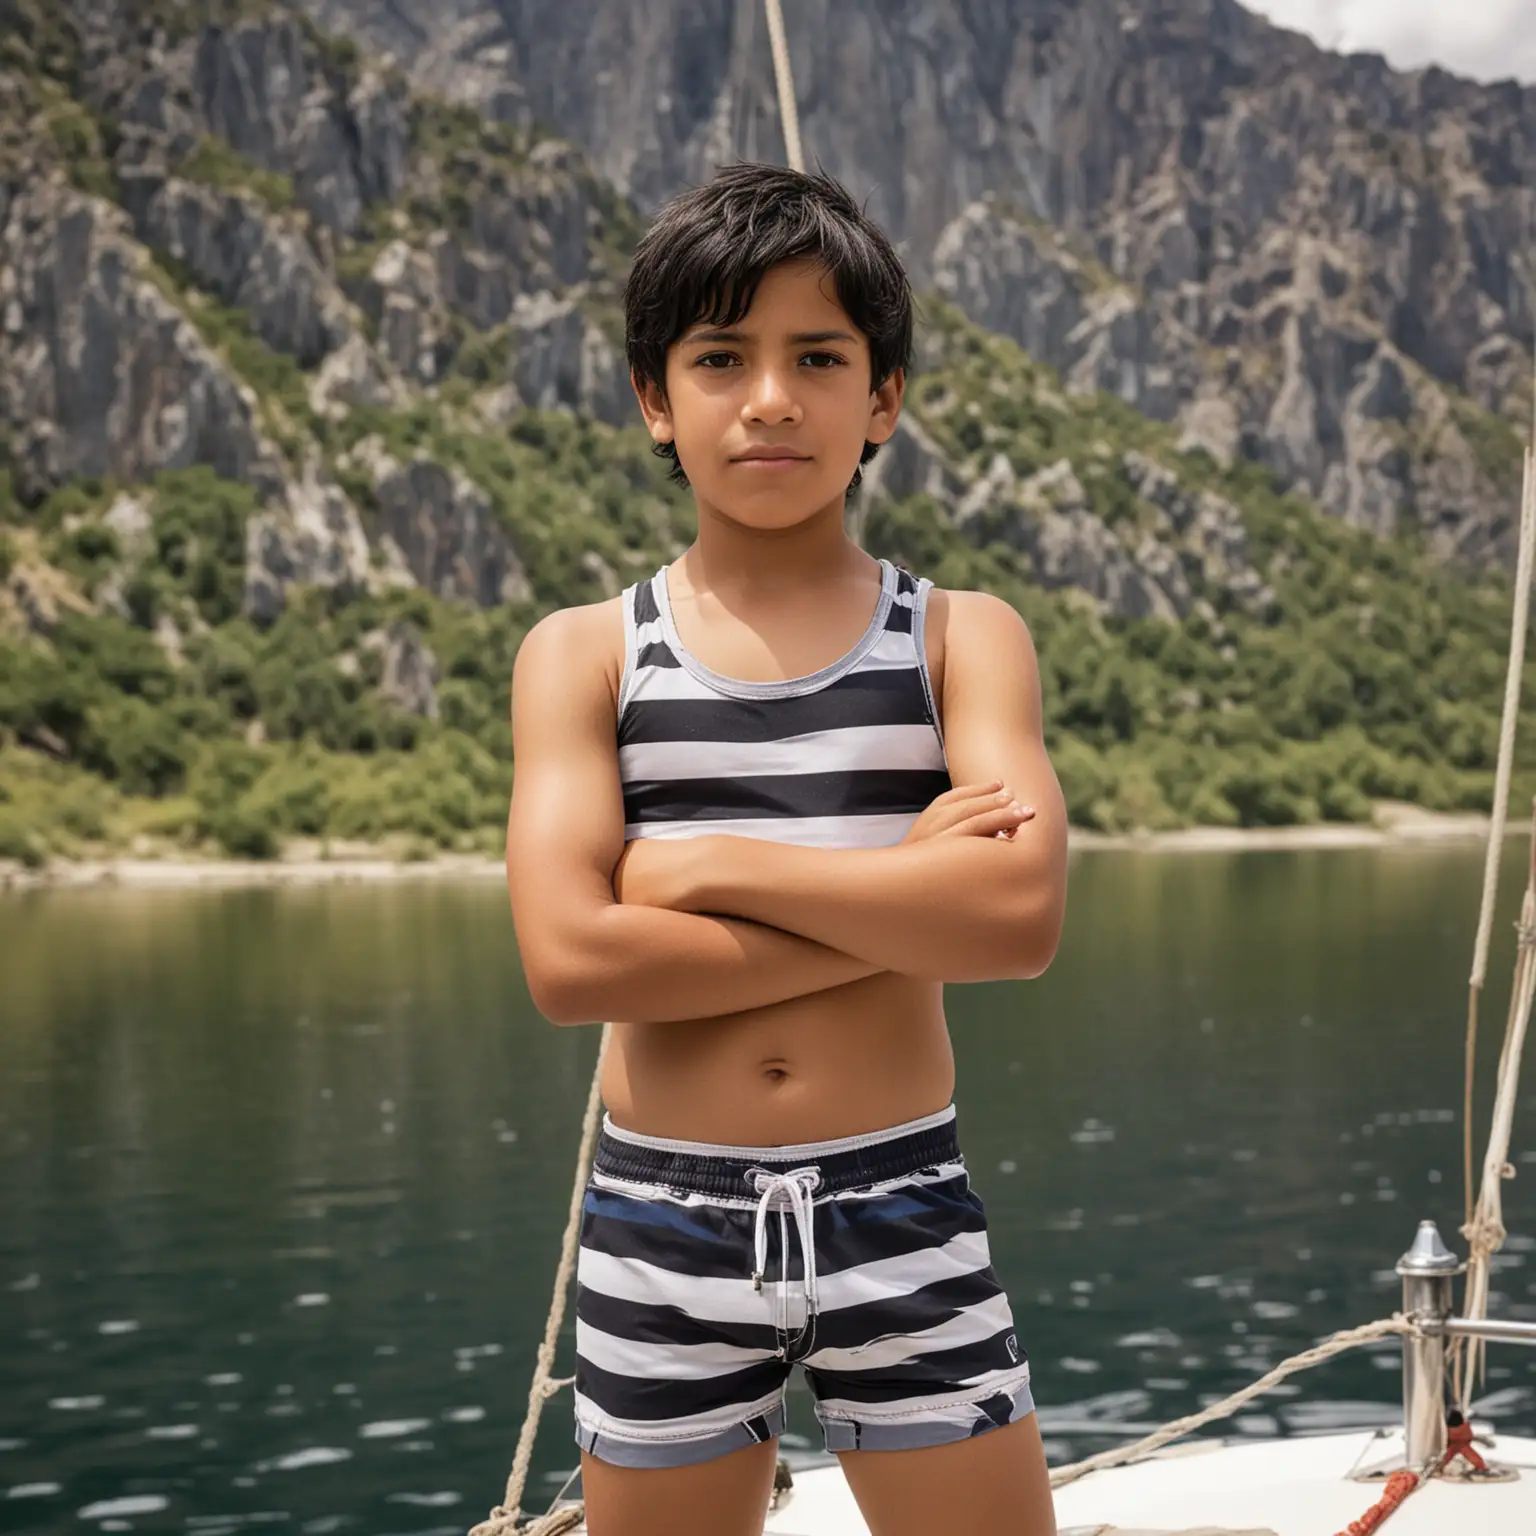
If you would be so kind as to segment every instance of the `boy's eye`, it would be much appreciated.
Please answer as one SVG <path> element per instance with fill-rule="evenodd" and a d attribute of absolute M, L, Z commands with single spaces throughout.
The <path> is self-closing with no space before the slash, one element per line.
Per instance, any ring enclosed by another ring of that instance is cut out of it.
<path fill-rule="evenodd" d="M 740 365 L 740 359 L 729 351 L 713 351 L 696 356 L 693 366 L 717 371 Z M 812 351 L 801 355 L 799 361 L 814 371 L 827 371 L 843 365 L 845 360 L 837 354 L 825 351 Z"/>

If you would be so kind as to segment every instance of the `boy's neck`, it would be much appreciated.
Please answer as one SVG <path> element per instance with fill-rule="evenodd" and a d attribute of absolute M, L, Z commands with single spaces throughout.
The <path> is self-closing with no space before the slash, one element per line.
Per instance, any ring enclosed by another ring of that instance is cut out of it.
<path fill-rule="evenodd" d="M 698 504 L 698 538 L 679 562 L 688 585 L 694 590 L 746 590 L 770 593 L 777 589 L 836 584 L 876 564 L 846 533 L 844 505 L 841 499 L 789 528 L 763 530 L 746 527 L 706 504 Z"/>

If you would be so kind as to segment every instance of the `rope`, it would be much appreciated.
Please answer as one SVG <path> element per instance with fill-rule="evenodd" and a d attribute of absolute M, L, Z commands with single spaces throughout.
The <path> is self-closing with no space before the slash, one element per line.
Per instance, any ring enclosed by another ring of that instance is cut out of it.
<path fill-rule="evenodd" d="M 787 162 L 793 170 L 804 172 L 804 164 L 793 81 L 780 0 L 765 0 L 765 5 Z"/>
<path fill-rule="evenodd" d="M 1502 1242 L 1505 1234 L 1500 1223 L 1495 1237 L 1491 1224 L 1476 1218 L 1474 1210 L 1472 1150 L 1473 1136 L 1473 1102 L 1479 1003 L 1485 977 L 1506 820 L 1514 740 L 1522 676 L 1533 562 L 1536 558 L 1536 418 L 1533 414 L 1532 438 L 1525 451 L 1517 568 L 1512 617 L 1510 649 L 1481 905 L 1469 986 L 1465 1056 L 1463 1136 L 1465 1222 L 1461 1230 L 1473 1245 L 1473 1265 L 1477 1262 L 1480 1245 L 1490 1244 L 1482 1256 L 1486 1261 Z M 1472 1378 L 1484 1352 L 1478 1341 L 1461 1340 L 1454 1352 L 1454 1392 L 1464 1410 L 1474 1389 Z M 1478 1270 L 1469 1265 L 1468 1295 Z M 1501 1052 L 1501 1081 L 1507 1052 Z M 1533 386 L 1533 413 L 1536 409 L 1536 390 Z"/>
<path fill-rule="evenodd" d="M 1144 1458 L 1169 1443 L 1232 1413 L 1293 1374 L 1317 1365 L 1342 1352 L 1394 1335 L 1417 1336 L 1418 1328 L 1400 1315 L 1336 1333 L 1315 1347 L 1288 1358 L 1252 1384 L 1201 1411 L 1169 1423 L 1146 1437 L 1127 1446 L 1114 1448 L 1050 1472 L 1051 1487 L 1062 1487 L 1090 1473 Z"/>
<path fill-rule="evenodd" d="M 1536 523 L 1536 418 L 1533 418 L 1533 436 L 1524 453 L 1520 525 L 1510 643 L 1488 851 L 1485 863 L 1483 893 L 1470 984 L 1480 990 L 1485 979 L 1499 864 L 1500 838 L 1505 822 L 1526 640 L 1533 555 L 1533 527 Z"/>
<path fill-rule="evenodd" d="M 1502 1181 L 1511 1174 L 1508 1157 L 1523 1049 L 1536 990 L 1536 812 L 1533 808 L 1531 863 L 1520 916 L 1516 964 L 1481 1187 L 1474 1213 L 1462 1230 L 1471 1245 L 1462 1315 L 1472 1319 L 1486 1317 L 1492 1257 L 1502 1245 L 1506 1234 L 1502 1218 Z M 1457 1358 L 1457 1398 L 1465 1414 L 1477 1381 L 1485 1351 L 1485 1340 L 1463 1340 Z"/>
<path fill-rule="evenodd" d="M 1474 1207 L 1472 1191 L 1473 1096 L 1479 1000 L 1484 981 L 1508 806 L 1514 737 L 1521 689 L 1533 566 L 1536 562 L 1536 391 L 1533 387 L 1533 432 L 1524 457 L 1519 543 L 1508 667 L 1481 906 L 1469 990 L 1464 1092 L 1464 1175 L 1466 1220 L 1461 1230 L 1471 1246 L 1463 1308 L 1466 1317 L 1486 1316 L 1490 1261 L 1505 1239 L 1499 1187 L 1506 1171 L 1515 1082 L 1536 979 L 1530 976 L 1533 889 L 1536 885 L 1536 823 L 1532 835 L 1532 866 L 1520 923 L 1515 979 L 1499 1066 L 1495 1116 L 1483 1165 L 1483 1182 Z M 1454 1352 L 1454 1393 L 1464 1412 L 1468 1408 L 1485 1353 L 1483 1340 L 1459 1340 Z"/>
<path fill-rule="evenodd" d="M 575 1378 L 554 1379 L 552 1374 L 555 1352 L 576 1257 L 585 1187 L 600 1119 L 602 1073 L 612 1027 L 605 1023 L 588 1095 L 568 1212 L 550 1306 L 530 1388 L 528 1405 L 502 1503 L 491 1510 L 487 1520 L 474 1527 L 469 1536 L 554 1536 L 579 1522 L 579 1510 L 550 1511 L 520 1531 L 521 1504 L 544 1403 Z"/>
<path fill-rule="evenodd" d="M 1472 1105 L 1479 999 L 1485 981 L 1508 804 L 1514 743 L 1522 681 L 1533 561 L 1536 556 L 1536 421 L 1531 442 L 1525 451 L 1517 564 L 1510 641 L 1492 811 L 1485 862 L 1481 904 L 1470 978 L 1464 1092 L 1464 1189 L 1467 1222 L 1472 1220 Z"/>
<path fill-rule="evenodd" d="M 1370 1536 L 1421 1484 L 1420 1474 L 1409 1470 L 1401 1470 L 1389 1476 L 1382 1496 L 1365 1514 L 1350 1523 L 1338 1536 Z"/>

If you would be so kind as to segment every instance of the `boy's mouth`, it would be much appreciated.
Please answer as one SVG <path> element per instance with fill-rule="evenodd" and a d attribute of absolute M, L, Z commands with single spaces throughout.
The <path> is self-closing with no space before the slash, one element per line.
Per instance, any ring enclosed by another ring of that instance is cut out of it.
<path fill-rule="evenodd" d="M 732 458 L 731 462 L 765 468 L 785 467 L 809 461 L 809 456 L 786 445 L 763 445 L 750 448 Z"/>

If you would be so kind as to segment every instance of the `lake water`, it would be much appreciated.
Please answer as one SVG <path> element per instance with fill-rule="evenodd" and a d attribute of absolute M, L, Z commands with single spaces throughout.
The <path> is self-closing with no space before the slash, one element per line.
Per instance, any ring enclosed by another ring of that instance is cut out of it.
<path fill-rule="evenodd" d="M 400 1533 L 463 1530 L 501 1497 L 545 1314 L 596 1032 L 548 1027 L 529 1005 L 502 890 L 492 883 L 224 892 L 69 892 L 0 898 L 0 1528 Z M 1194 855 L 1088 852 L 1074 859 L 1067 935 L 1057 964 L 1042 982 L 951 989 L 962 1135 L 1027 1347 L 1053 1460 L 1114 1444 L 1093 1425 L 1166 1420 L 1230 1391 L 1326 1332 L 1390 1314 L 1400 1296 L 1392 1265 L 1426 1215 L 1451 1239 L 1459 1222 L 1462 1026 L 1481 853 L 1461 849 Z M 1400 1386 L 1395 1345 L 1349 1355 L 1254 1406 L 1235 1431 L 1268 1434 L 1391 1420 Z M 1496 1313 L 1536 1319 L 1536 1092 L 1527 1086 L 1515 1128 L 1521 1178 L 1506 1187 L 1511 1238 L 1494 1278 Z M 1536 1359 L 1497 1347 L 1483 1413 L 1503 1428 L 1536 1434 Z M 1524 851 L 1511 842 L 1483 1038 L 1490 1068 L 1502 1023 Z M 573 1463 L 567 1398 L 547 1410 L 529 1503 L 547 1498 Z M 791 1397 L 792 1430 L 813 1436 L 808 1396 Z"/>

